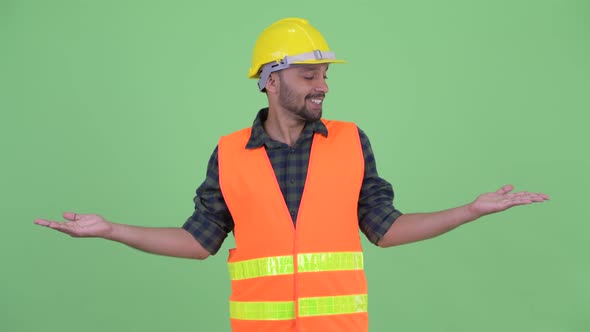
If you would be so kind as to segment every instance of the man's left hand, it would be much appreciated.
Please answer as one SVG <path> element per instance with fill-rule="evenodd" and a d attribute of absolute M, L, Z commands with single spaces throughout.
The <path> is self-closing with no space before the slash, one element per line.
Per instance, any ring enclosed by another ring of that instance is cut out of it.
<path fill-rule="evenodd" d="M 469 204 L 469 209 L 478 217 L 498 212 L 503 211 L 514 206 L 523 205 L 549 200 L 549 196 L 543 193 L 519 192 L 511 192 L 515 188 L 511 185 L 505 185 L 495 192 L 482 194 L 476 200 Z"/>

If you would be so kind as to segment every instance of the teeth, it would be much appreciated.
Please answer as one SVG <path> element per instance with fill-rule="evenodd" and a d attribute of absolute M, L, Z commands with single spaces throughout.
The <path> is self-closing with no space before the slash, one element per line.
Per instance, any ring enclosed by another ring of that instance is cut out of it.
<path fill-rule="evenodd" d="M 322 100 L 315 99 L 311 99 L 312 102 L 319 105 L 320 103 L 321 105 Z"/>

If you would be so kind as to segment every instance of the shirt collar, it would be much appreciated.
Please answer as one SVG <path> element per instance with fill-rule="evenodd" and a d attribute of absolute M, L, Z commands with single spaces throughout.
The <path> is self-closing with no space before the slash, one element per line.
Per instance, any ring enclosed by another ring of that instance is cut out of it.
<path fill-rule="evenodd" d="M 253 123 L 250 137 L 246 146 L 246 149 L 253 149 L 265 145 L 270 148 L 276 147 L 284 145 L 284 143 L 278 142 L 270 138 L 264 129 L 263 124 L 268 116 L 268 108 L 263 108 L 258 113 Z M 325 125 L 320 119 L 312 122 L 307 122 L 302 133 L 297 141 L 298 142 L 305 138 L 313 136 L 313 134 L 318 133 L 327 137 L 328 133 L 327 127 Z"/>

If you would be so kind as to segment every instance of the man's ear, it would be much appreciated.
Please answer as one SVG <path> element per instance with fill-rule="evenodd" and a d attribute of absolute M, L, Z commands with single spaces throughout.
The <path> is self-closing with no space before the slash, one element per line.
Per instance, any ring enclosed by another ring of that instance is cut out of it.
<path fill-rule="evenodd" d="M 266 91 L 272 93 L 279 91 L 280 81 L 279 75 L 278 72 L 274 72 L 270 74 L 265 86 Z"/>

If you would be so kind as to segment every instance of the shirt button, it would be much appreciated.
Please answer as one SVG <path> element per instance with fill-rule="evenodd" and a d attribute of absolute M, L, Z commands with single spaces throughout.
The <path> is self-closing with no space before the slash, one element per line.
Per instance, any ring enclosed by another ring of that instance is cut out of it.
<path fill-rule="evenodd" d="M 290 210 L 290 214 L 293 216 L 295 214 L 293 210 Z"/>
<path fill-rule="evenodd" d="M 289 182 L 292 184 L 296 183 L 295 182 L 295 180 L 291 179 Z"/>

